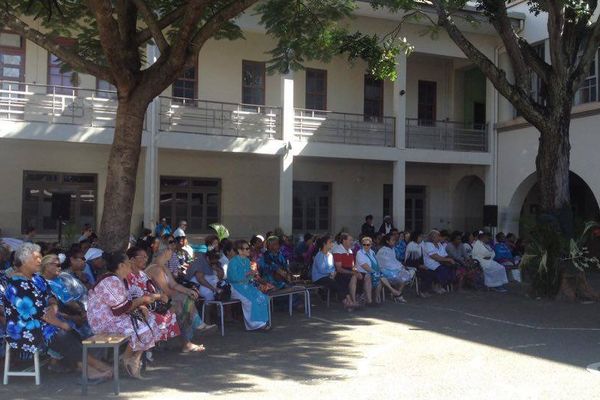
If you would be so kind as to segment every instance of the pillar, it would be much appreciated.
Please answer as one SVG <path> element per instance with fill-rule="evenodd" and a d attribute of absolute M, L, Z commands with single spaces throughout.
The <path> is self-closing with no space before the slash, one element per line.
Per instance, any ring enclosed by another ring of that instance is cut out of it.
<path fill-rule="evenodd" d="M 158 139 L 160 101 L 157 96 L 150 104 L 147 114 L 146 143 L 144 169 L 144 227 L 153 229 L 159 219 L 158 215 L 158 207 L 157 200 L 159 196 L 158 187 L 158 147 L 157 143 Z M 157 60 L 159 55 L 156 45 L 147 45 L 147 61 L 150 66 Z"/>
<path fill-rule="evenodd" d="M 405 54 L 401 53 L 396 60 L 396 68 L 397 78 L 394 82 L 393 87 L 393 114 L 395 118 L 395 146 L 403 150 L 406 146 L 406 101 L 407 97 L 406 90 L 406 66 L 407 58 Z"/>
<path fill-rule="evenodd" d="M 286 233 L 291 234 L 292 230 L 293 194 L 293 165 L 294 159 L 292 145 L 294 138 L 294 120 L 295 116 L 294 107 L 294 87 L 293 72 L 281 76 L 281 80 L 282 118 L 282 134 L 283 144 L 282 153 L 279 160 L 279 227 Z"/>
<path fill-rule="evenodd" d="M 394 221 L 394 225 L 401 230 L 405 228 L 405 205 L 406 171 L 406 162 L 403 160 L 393 162 L 393 202 L 392 209 Z"/>

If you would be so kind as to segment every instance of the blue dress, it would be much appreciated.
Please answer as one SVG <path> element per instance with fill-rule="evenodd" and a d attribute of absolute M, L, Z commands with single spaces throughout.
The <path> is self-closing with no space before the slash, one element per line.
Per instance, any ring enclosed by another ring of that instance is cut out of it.
<path fill-rule="evenodd" d="M 257 329 L 263 326 L 269 319 L 269 300 L 268 296 L 262 293 L 252 282 L 250 259 L 240 256 L 236 256 L 229 261 L 228 268 L 228 280 L 233 288 L 232 297 L 237 298 L 241 301 L 246 323 L 247 329 Z"/>
<path fill-rule="evenodd" d="M 286 259 L 281 251 L 275 254 L 267 251 L 261 257 L 258 262 L 259 271 L 260 275 L 266 282 L 270 283 L 278 289 L 282 289 L 287 286 L 287 282 L 280 280 L 276 274 L 280 269 L 287 270 L 288 268 Z"/>
<path fill-rule="evenodd" d="M 9 346 L 29 353 L 44 352 L 48 344 L 59 330 L 42 319 L 52 293 L 45 279 L 39 275 L 34 275 L 30 280 L 20 276 L 14 276 L 9 280 L 4 294 L 3 301 L 7 323 L 6 330 L 6 339 Z"/>

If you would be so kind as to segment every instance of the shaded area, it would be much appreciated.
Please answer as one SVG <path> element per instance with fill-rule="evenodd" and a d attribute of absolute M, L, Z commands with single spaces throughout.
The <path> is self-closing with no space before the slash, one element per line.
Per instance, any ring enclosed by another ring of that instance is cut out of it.
<path fill-rule="evenodd" d="M 311 320 L 296 312 L 291 319 L 284 312 L 274 314 L 275 329 L 269 333 L 245 332 L 240 322 L 228 322 L 225 338 L 213 333 L 198 340 L 206 345 L 207 353 L 182 355 L 174 351 L 155 352 L 156 361 L 146 374 L 151 380 L 142 382 L 126 379 L 122 381 L 123 398 L 143 398 L 147 392 L 159 393 L 167 389 L 174 389 L 182 393 L 227 396 L 231 395 L 275 398 L 272 387 L 299 385 L 302 393 L 335 385 L 350 390 L 358 384 L 370 385 L 376 378 L 367 375 L 369 371 L 383 370 L 377 377 L 390 373 L 389 379 L 414 380 L 430 377 L 434 388 L 446 385 L 443 380 L 461 370 L 484 360 L 497 368 L 506 368 L 503 363 L 516 362 L 515 368 L 532 363 L 523 355 L 550 362 L 549 368 L 575 367 L 585 374 L 585 366 L 600 359 L 600 304 L 571 304 L 527 298 L 520 287 L 514 286 L 509 294 L 469 291 L 422 299 L 407 294 L 408 304 L 400 305 L 387 301 L 383 306 L 352 313 L 343 312 L 337 303 L 328 310 L 316 299 Z M 0 387 L 0 398 L 61 398 L 80 397 L 76 374 L 57 376 L 44 371 L 41 388 L 33 387 L 31 379 L 13 379 L 9 387 Z M 111 383 L 90 388 L 90 398 L 113 397 Z M 401 356 L 390 361 L 385 357 L 397 350 Z M 600 282 L 599 275 L 592 275 L 591 282 L 597 287 Z M 398 376 L 389 368 L 403 368 L 404 375 Z M 416 364 L 405 365 L 406 359 L 417 359 Z M 475 381 L 473 385 L 486 385 Z"/>

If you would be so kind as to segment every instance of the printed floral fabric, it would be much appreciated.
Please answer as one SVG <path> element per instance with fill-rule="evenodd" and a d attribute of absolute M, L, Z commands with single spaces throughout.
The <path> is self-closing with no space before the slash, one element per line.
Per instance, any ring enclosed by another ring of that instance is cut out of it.
<path fill-rule="evenodd" d="M 144 271 L 140 271 L 136 274 L 132 273 L 128 275 L 127 280 L 129 284 L 129 291 L 133 299 L 148 294 L 158 293 L 153 283 Z M 154 312 L 155 321 L 160 331 L 160 341 L 165 341 L 180 335 L 180 329 L 177 322 L 177 318 L 175 314 L 169 310 L 163 315 Z"/>
<path fill-rule="evenodd" d="M 30 280 L 20 276 L 14 276 L 9 279 L 4 293 L 3 302 L 7 322 L 6 329 L 6 339 L 10 347 L 32 353 L 45 351 L 46 347 L 59 329 L 44 322 L 42 318 L 48 305 L 48 299 L 53 295 L 45 278 L 35 274 Z"/>

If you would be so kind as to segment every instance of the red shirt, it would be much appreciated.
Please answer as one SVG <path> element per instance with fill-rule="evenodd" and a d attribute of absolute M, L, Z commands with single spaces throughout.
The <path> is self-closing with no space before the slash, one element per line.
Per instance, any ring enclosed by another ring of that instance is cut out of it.
<path fill-rule="evenodd" d="M 334 263 L 341 263 L 342 268 L 351 270 L 354 266 L 354 257 L 351 250 L 347 250 L 340 245 L 337 245 L 333 250 Z"/>

